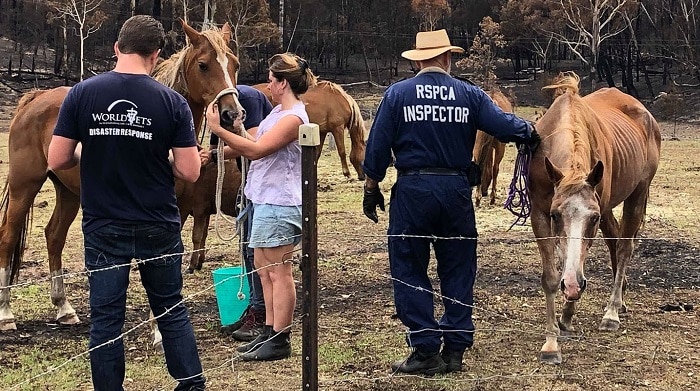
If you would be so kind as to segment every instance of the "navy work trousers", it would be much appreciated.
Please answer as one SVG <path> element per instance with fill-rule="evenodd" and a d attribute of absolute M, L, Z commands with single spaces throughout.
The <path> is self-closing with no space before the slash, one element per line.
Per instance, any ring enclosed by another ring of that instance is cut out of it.
<path fill-rule="evenodd" d="M 476 273 L 476 239 L 477 235 L 474 211 L 471 199 L 471 188 L 466 176 L 450 175 L 402 175 L 392 189 L 390 208 L 389 235 L 389 254 L 391 274 L 393 278 L 394 296 L 398 317 L 410 331 L 407 341 L 409 345 L 423 351 L 434 352 L 439 350 L 443 341 L 446 349 L 460 351 L 472 346 L 474 327 L 472 319 L 473 289 Z M 428 274 L 431 242 L 434 248 L 441 293 L 445 311 L 439 322 L 435 319 L 433 290 Z M 439 239 L 409 237 L 413 235 L 435 237 L 463 237 L 466 239 Z"/>

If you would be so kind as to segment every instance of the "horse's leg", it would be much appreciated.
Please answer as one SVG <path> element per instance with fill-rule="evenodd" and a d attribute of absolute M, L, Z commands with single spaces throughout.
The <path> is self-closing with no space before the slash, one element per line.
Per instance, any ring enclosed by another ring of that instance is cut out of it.
<path fill-rule="evenodd" d="M 152 310 L 149 310 L 149 323 L 151 327 L 152 331 L 153 339 L 152 345 L 154 349 L 162 353 L 164 352 L 162 341 L 162 335 L 159 330 L 157 322 L 154 317 Z"/>
<path fill-rule="evenodd" d="M 559 326 L 556 319 L 555 300 L 556 296 L 559 292 L 559 277 L 554 259 L 554 243 L 552 238 L 547 239 L 538 239 L 537 242 L 542 261 L 542 269 L 541 284 L 545 295 L 546 303 L 546 341 L 541 349 L 539 357 L 540 361 L 552 364 L 559 364 L 563 361 L 557 339 L 560 334 Z M 531 217 L 532 228 L 536 238 L 546 238 L 551 236 L 551 231 L 549 218 L 548 214 L 541 211 L 536 211 Z"/>
<path fill-rule="evenodd" d="M 198 210 L 196 207 L 193 211 L 193 222 L 191 240 L 192 238 L 193 248 L 190 259 L 190 263 L 186 273 L 191 274 L 196 270 L 201 270 L 202 264 L 204 260 L 204 246 L 203 244 L 205 240 L 209 222 L 209 215 L 208 211 Z"/>
<path fill-rule="evenodd" d="M 27 216 L 36 196 L 46 178 L 45 174 L 36 178 L 20 177 L 21 184 L 8 177 L 8 184 L 6 190 L 7 203 L 0 229 L 0 286 L 9 286 L 12 282 L 12 272 L 13 266 L 10 262 L 20 262 L 24 244 L 19 240 L 26 230 Z M 10 288 L 0 288 L 0 331 L 11 330 L 16 330 L 16 324 L 10 306 Z"/>
<path fill-rule="evenodd" d="M 196 213 L 194 218 L 193 233 L 193 244 L 195 251 L 196 249 L 197 261 L 194 270 L 201 270 L 205 259 L 206 249 L 206 242 L 210 221 L 210 215 L 207 210 L 202 213 Z"/>
<path fill-rule="evenodd" d="M 342 127 L 337 127 L 331 131 L 333 136 L 336 141 L 337 152 L 339 156 L 342 168 L 343 175 L 347 178 L 350 178 L 350 173 L 348 165 L 345 145 L 344 128 Z"/>
<path fill-rule="evenodd" d="M 317 163 L 323 151 L 323 147 L 327 134 L 327 132 L 320 131 L 320 135 L 319 133 L 320 139 L 320 143 L 316 148 L 316 161 Z"/>
<path fill-rule="evenodd" d="M 501 143 L 500 141 L 494 140 L 494 157 L 492 173 L 492 179 L 491 181 L 492 185 L 491 192 L 490 205 L 495 205 L 496 200 L 497 186 L 497 178 L 499 174 L 501 161 L 504 157 L 505 151 L 505 144 Z"/>
<path fill-rule="evenodd" d="M 562 313 L 558 322 L 558 324 L 560 331 L 560 335 L 571 335 L 576 331 L 572 324 L 572 318 L 575 313 L 576 309 L 576 301 L 566 301 L 562 309 Z"/>
<path fill-rule="evenodd" d="M 646 207 L 648 188 L 648 184 L 643 184 L 638 186 L 635 190 L 624 202 L 622 216 L 620 223 L 620 235 L 617 241 L 617 264 L 614 268 L 614 283 L 611 295 L 599 329 L 606 331 L 614 331 L 618 329 L 620 324 L 619 317 L 619 312 L 623 306 L 624 301 L 623 292 L 623 287 L 626 277 L 626 268 L 629 261 L 631 259 L 634 247 L 634 240 L 643 221 Z"/>
<path fill-rule="evenodd" d="M 192 274 L 198 261 L 196 257 L 197 257 L 198 253 L 193 250 L 191 254 L 188 269 L 184 272 L 187 274 Z M 181 222 L 181 227 L 183 227 L 186 221 L 190 214 L 183 211 L 185 210 L 180 206 L 181 199 L 178 199 L 178 207 L 180 208 Z M 192 237 L 194 243 L 194 234 L 193 232 Z"/>
<path fill-rule="evenodd" d="M 362 167 L 362 163 L 364 159 L 366 147 L 366 142 L 365 142 L 362 129 L 350 129 L 351 140 L 350 161 L 352 165 L 355 169 L 358 175 L 358 180 L 365 181 L 365 175 L 364 171 Z M 353 141 L 353 137 L 355 138 Z"/>
<path fill-rule="evenodd" d="M 601 217 L 600 228 L 603 234 L 605 242 L 610 254 L 612 273 L 614 282 L 616 274 L 618 262 L 617 251 L 617 245 L 619 234 L 619 224 L 611 210 Z M 626 306 L 623 302 L 619 312 L 621 315 L 627 312 Z M 623 282 L 623 298 L 627 285 L 626 277 Z"/>
<path fill-rule="evenodd" d="M 79 196 L 73 193 L 57 179 L 53 180 L 56 193 L 56 203 L 51 217 L 45 228 L 45 235 L 47 246 L 51 279 L 51 298 L 53 305 L 57 307 L 57 314 L 56 319 L 60 324 L 69 325 L 80 323 L 80 321 L 75 311 L 66 298 L 64 284 L 62 262 L 61 256 L 64 248 L 69 227 L 75 219 L 80 206 L 80 200 Z"/>

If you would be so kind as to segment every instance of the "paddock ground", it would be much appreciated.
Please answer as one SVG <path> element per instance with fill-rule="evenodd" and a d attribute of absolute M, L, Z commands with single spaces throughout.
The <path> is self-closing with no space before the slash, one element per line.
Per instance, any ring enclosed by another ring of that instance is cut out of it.
<path fill-rule="evenodd" d="M 676 125 L 677 140 L 670 140 L 674 123 L 663 123 L 662 162 L 651 191 L 648 213 L 634 259 L 628 270 L 629 289 L 626 301 L 630 311 L 617 333 L 602 333 L 597 328 L 610 292 L 611 277 L 605 245 L 597 240 L 591 249 L 586 268 L 589 285 L 574 319 L 579 336 L 562 342 L 563 363 L 555 367 L 539 363 L 536 356 L 544 340 L 544 300 L 539 283 L 540 263 L 529 226 L 507 230 L 514 218 L 500 207 L 481 207 L 476 211 L 479 230 L 479 262 L 474 314 L 477 330 L 474 347 L 465 356 L 465 372 L 430 378 L 388 375 L 390 363 L 407 355 L 402 324 L 395 318 L 386 249 L 387 214 L 381 212 L 379 225 L 368 221 L 361 212 L 361 182 L 343 178 L 335 152 L 324 152 L 319 163 L 319 234 L 320 336 L 319 379 L 322 390 L 687 390 L 700 388 L 700 359 L 697 309 L 700 302 L 700 267 L 697 256 L 700 243 L 700 123 Z M 83 323 L 72 328 L 56 326 L 47 283 L 48 269 L 43 230 L 54 205 L 53 189 L 47 182 L 34 203 L 33 222 L 19 282 L 28 285 L 12 290 L 12 306 L 19 330 L 0 334 L 0 389 L 9 389 L 52 369 L 56 369 L 14 389 L 25 390 L 90 390 L 89 364 L 86 355 L 89 326 L 86 277 L 81 274 L 66 281 L 67 294 Z M 236 242 L 225 242 L 211 229 L 208 244 L 207 262 L 201 272 L 185 276 L 184 286 L 210 390 L 250 390 L 301 389 L 301 322 L 300 305 L 294 319 L 292 359 L 269 363 L 244 363 L 236 359 L 236 343 L 218 332 L 219 321 L 211 274 L 217 267 L 240 264 Z M 127 390 L 173 390 L 161 354 L 151 349 L 148 328 L 142 325 L 124 337 L 127 353 Z M 125 331 L 146 320 L 149 311 L 136 273 L 132 274 Z M 65 271 L 78 273 L 83 270 L 80 227 L 77 221 L 71 228 L 64 255 Z M 514 147 L 509 146 L 499 182 L 499 203 L 503 202 L 513 165 Z M 0 177 L 4 181 L 8 169 L 7 133 L 0 133 Z M 393 171 L 382 185 L 385 196 L 394 178 Z M 182 235 L 188 248 L 191 224 L 189 220 Z M 302 273 L 294 269 L 298 281 Z"/>

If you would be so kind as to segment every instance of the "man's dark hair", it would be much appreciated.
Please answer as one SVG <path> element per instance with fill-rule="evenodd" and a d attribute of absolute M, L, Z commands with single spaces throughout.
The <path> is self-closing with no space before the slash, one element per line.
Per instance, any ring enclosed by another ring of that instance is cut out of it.
<path fill-rule="evenodd" d="M 117 45 L 120 52 L 126 54 L 138 54 L 145 57 L 158 50 L 163 48 L 165 41 L 165 33 L 162 25 L 159 21 L 148 15 L 137 15 L 128 19 L 123 25 L 119 33 Z"/>

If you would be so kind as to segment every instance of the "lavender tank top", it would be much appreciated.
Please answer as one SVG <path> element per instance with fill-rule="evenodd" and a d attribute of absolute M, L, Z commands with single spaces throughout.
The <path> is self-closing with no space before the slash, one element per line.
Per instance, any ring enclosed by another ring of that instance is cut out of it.
<path fill-rule="evenodd" d="M 297 139 L 272 154 L 251 162 L 245 189 L 246 197 L 256 204 L 267 204 L 285 206 L 298 206 L 302 204 L 301 195 L 301 148 Z M 256 137 L 258 139 L 272 128 L 279 120 L 288 115 L 294 115 L 300 118 L 304 124 L 308 124 L 309 120 L 304 103 L 298 103 L 288 110 L 282 110 L 281 105 L 276 106 L 270 113 L 259 125 Z"/>

